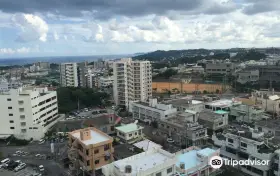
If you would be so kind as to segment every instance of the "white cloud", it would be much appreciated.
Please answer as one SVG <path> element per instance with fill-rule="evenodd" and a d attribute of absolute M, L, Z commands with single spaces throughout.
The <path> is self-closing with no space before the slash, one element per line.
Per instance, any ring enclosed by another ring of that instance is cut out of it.
<path fill-rule="evenodd" d="M 24 47 L 16 49 L 8 48 L 0 48 L 0 54 L 26 54 L 31 52 L 32 50 L 32 49 Z"/>
<path fill-rule="evenodd" d="M 21 32 L 18 37 L 17 41 L 24 42 L 34 41 L 38 40 L 44 42 L 48 41 L 47 40 L 47 34 L 49 29 L 48 25 L 43 19 L 38 16 L 30 14 L 17 14 L 12 17 L 12 21 L 14 24 L 16 26 L 20 28 Z"/>

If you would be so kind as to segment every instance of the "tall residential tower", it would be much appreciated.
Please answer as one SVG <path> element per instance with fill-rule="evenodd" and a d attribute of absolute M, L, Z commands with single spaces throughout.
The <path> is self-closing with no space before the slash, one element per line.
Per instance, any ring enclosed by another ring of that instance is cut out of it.
<path fill-rule="evenodd" d="M 114 89 L 114 98 L 116 105 L 124 105 L 127 109 L 130 101 L 138 101 L 147 102 L 152 96 L 152 76 L 151 65 L 150 61 L 134 61 L 130 58 L 122 59 L 113 63 L 113 67 L 114 81 L 113 85 Z"/>

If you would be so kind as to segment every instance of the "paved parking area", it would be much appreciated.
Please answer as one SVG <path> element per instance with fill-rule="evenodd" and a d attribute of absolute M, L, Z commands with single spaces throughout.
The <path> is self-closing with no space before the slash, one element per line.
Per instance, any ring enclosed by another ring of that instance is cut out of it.
<path fill-rule="evenodd" d="M 3 176 L 1 175 L 6 176 L 28 176 L 32 174 L 33 174 L 37 173 L 32 169 L 34 168 L 28 167 L 24 169 L 17 172 L 7 170 L 1 169 L 0 171 L 0 175 Z"/>

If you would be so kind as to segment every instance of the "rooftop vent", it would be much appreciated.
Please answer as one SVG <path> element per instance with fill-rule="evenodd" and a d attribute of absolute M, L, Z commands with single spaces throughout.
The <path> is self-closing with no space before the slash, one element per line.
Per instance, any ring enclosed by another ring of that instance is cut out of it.
<path fill-rule="evenodd" d="M 125 168 L 125 173 L 131 173 L 132 171 L 132 166 L 130 165 L 126 165 Z"/>
<path fill-rule="evenodd" d="M 185 169 L 185 164 L 186 163 L 182 162 L 180 164 L 180 169 Z"/>

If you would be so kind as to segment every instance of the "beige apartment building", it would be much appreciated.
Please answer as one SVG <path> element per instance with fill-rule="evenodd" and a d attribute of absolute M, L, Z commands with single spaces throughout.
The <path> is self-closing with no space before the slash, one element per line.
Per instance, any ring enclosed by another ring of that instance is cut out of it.
<path fill-rule="evenodd" d="M 93 127 L 89 127 L 84 129 L 76 130 L 69 133 L 69 146 L 70 148 L 68 152 L 69 159 L 72 161 L 72 165 L 70 165 L 70 169 L 75 170 L 81 168 L 85 171 L 91 172 L 101 168 L 103 166 L 112 162 L 113 160 L 113 156 L 114 150 L 112 146 L 113 138 L 109 136 L 101 131 Z"/>

